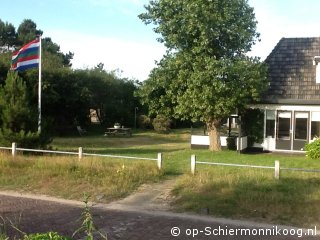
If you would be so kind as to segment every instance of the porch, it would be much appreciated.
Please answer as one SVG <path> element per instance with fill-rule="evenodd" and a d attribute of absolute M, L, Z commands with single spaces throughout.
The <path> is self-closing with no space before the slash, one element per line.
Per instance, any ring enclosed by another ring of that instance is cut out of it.
<path fill-rule="evenodd" d="M 316 137 L 320 136 L 320 106 L 296 105 L 281 105 L 263 104 L 259 105 L 255 105 L 250 107 L 264 111 L 264 118 L 263 141 L 262 143 L 255 143 L 254 147 L 260 147 L 268 151 L 280 151 L 303 152 L 305 144 L 310 142 Z"/>

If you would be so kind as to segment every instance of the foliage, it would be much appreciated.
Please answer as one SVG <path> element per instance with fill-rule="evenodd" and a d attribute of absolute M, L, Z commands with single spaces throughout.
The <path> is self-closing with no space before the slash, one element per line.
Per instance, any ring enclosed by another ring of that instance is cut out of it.
<path fill-rule="evenodd" d="M 227 140 L 227 149 L 232 150 L 237 150 L 236 137 L 232 136 L 231 137 L 227 137 L 226 142 Z"/>
<path fill-rule="evenodd" d="M 50 139 L 45 137 L 46 135 L 44 131 L 42 135 L 37 132 L 37 123 L 35 111 L 34 112 L 30 106 L 30 103 L 25 82 L 19 77 L 17 73 L 9 71 L 8 73 L 6 82 L 4 86 L 0 90 L 0 127 L 1 125 L 0 134 L 0 143 L 5 145 L 9 145 L 13 142 L 15 142 L 21 147 L 34 147 L 46 145 Z"/>
<path fill-rule="evenodd" d="M 47 233 L 39 233 L 27 235 L 24 236 L 23 240 L 71 240 L 71 238 L 62 236 L 55 232 L 49 232 Z"/>
<path fill-rule="evenodd" d="M 31 128 L 33 118 L 36 117 L 35 112 L 29 108 L 29 102 L 26 85 L 24 81 L 20 78 L 16 72 L 9 71 L 7 75 L 6 83 L 0 90 L 0 98 L 1 120 L 1 126 L 6 129 L 10 129 L 14 132 L 18 132 L 21 130 L 26 130 Z"/>
<path fill-rule="evenodd" d="M 247 135 L 248 139 L 248 147 L 252 147 L 254 143 L 261 143 L 263 139 L 264 119 L 264 114 L 261 110 L 257 109 L 247 109 L 242 113 L 243 115 L 241 122 L 242 120 L 242 128 L 243 132 Z"/>
<path fill-rule="evenodd" d="M 141 107 L 138 98 L 133 95 L 139 85 L 139 81 L 122 78 L 114 71 L 109 72 L 103 69 L 104 65 L 100 62 L 94 69 L 71 70 L 71 61 L 73 57 L 73 53 L 69 52 L 65 53 L 61 52 L 60 47 L 56 42 L 55 44 L 49 36 L 42 39 L 42 120 L 50 132 L 59 135 L 68 135 L 76 133 L 76 125 L 86 126 L 90 123 L 89 114 L 91 109 L 96 110 L 99 119 L 102 124 L 110 127 L 114 122 L 118 121 L 125 126 L 133 126 L 134 122 L 134 111 L 136 107 Z M 0 85 L 4 85 L 7 73 L 10 68 L 10 63 L 12 52 L 18 49 L 23 45 L 43 33 L 31 19 L 25 19 L 18 27 L 17 31 L 12 24 L 0 21 Z M 26 93 L 28 100 L 28 106 L 30 111 L 30 126 L 34 126 L 37 120 L 32 120 L 37 114 L 36 110 L 38 103 L 38 68 L 18 73 L 27 87 Z M 25 135 L 29 132 L 23 128 Z M 24 134 L 19 129 L 20 136 Z"/>
<path fill-rule="evenodd" d="M 1 49 L 0 53 L 3 52 L 8 51 L 14 44 L 15 46 L 16 41 L 17 33 L 16 35 L 15 27 L 10 23 L 6 22 L 4 23 L 0 18 L 0 49 Z"/>
<path fill-rule="evenodd" d="M 141 129 L 150 129 L 152 126 L 152 121 L 148 116 L 144 115 L 139 115 L 138 120 L 138 127 Z"/>
<path fill-rule="evenodd" d="M 17 32 L 13 24 L 6 22 L 5 24 L 0 18 L 0 53 L 11 52 L 18 49 L 27 43 L 42 35 L 43 31 L 37 28 L 37 24 L 30 19 L 24 19 L 18 27 Z M 43 61 L 42 62 L 44 69 L 48 67 L 49 69 L 56 68 L 59 64 L 59 67 L 67 67 L 71 66 L 71 61 L 73 57 L 73 53 L 69 52 L 65 54 L 60 51 L 60 46 L 53 42 L 52 42 L 51 38 L 47 37 L 42 39 L 42 56 Z"/>
<path fill-rule="evenodd" d="M 83 80 L 90 92 L 90 100 L 88 103 L 92 109 L 95 109 L 98 114 L 98 117 L 103 124 L 108 126 L 112 126 L 114 122 L 119 122 L 125 126 L 132 126 L 134 123 L 134 113 L 135 107 L 140 107 L 138 98 L 133 95 L 138 86 L 138 82 L 119 77 L 113 72 L 106 72 L 101 64 L 93 69 L 79 70 L 75 71 L 76 76 L 78 74 L 78 78 Z"/>
<path fill-rule="evenodd" d="M 154 128 L 155 131 L 159 133 L 168 133 L 170 131 L 171 121 L 171 120 L 166 117 L 162 115 L 158 115 L 154 120 L 153 118 L 152 124 Z"/>
<path fill-rule="evenodd" d="M 0 232 L 0 240 L 9 240 L 9 239 L 5 234 L 1 234 Z"/>
<path fill-rule="evenodd" d="M 245 0 L 214 0 L 161 0 L 150 2 L 146 8 L 147 12 L 139 16 L 146 24 L 155 23 L 155 32 L 161 34 L 160 42 L 163 42 L 168 49 L 167 55 L 159 62 L 157 68 L 153 69 L 147 81 L 143 85 L 138 94 L 142 99 L 142 103 L 148 105 L 150 114 L 162 114 L 176 118 L 187 119 L 206 122 L 209 129 L 210 141 L 210 148 L 214 149 L 213 140 L 219 140 L 218 133 L 222 119 L 227 117 L 237 108 L 242 109 L 250 102 L 259 99 L 259 94 L 266 88 L 266 70 L 264 66 L 258 59 L 246 57 L 245 53 L 249 51 L 258 37 L 253 9 L 249 6 Z"/>
<path fill-rule="evenodd" d="M 79 233 L 84 232 L 86 236 L 85 239 L 88 240 L 94 240 L 94 234 L 95 232 L 98 233 L 101 238 L 107 240 L 107 236 L 98 231 L 94 225 L 93 218 L 89 206 L 88 206 L 90 195 L 86 194 L 84 196 L 85 200 L 84 198 L 85 207 L 82 213 L 82 221 L 83 219 L 82 225 L 80 228 L 75 231 L 72 237 Z"/>
<path fill-rule="evenodd" d="M 306 155 L 308 158 L 315 159 L 320 159 L 320 138 L 316 138 L 315 140 L 311 142 L 306 144 L 305 147 Z"/>
<path fill-rule="evenodd" d="M 19 26 L 17 32 L 17 40 L 20 46 L 21 46 L 33 40 L 38 36 L 41 36 L 43 32 L 42 30 L 37 29 L 37 26 L 35 22 L 34 22 L 30 19 L 24 19 L 20 25 Z"/>

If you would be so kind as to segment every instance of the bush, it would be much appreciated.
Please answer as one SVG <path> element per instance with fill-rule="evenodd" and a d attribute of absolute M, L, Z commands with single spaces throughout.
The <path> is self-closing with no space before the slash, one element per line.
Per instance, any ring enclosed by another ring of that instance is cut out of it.
<path fill-rule="evenodd" d="M 0 144 L 4 146 L 10 146 L 13 142 L 17 143 L 19 147 L 26 148 L 46 148 L 47 144 L 49 144 L 52 140 L 52 138 L 47 134 L 43 130 L 40 135 L 38 132 L 34 132 L 21 130 L 18 132 L 13 132 L 12 130 L 8 129 L 0 129 Z"/>
<path fill-rule="evenodd" d="M 312 159 L 320 159 L 320 138 L 318 138 L 316 139 L 312 142 L 305 145 L 306 155 L 308 157 Z"/>
<path fill-rule="evenodd" d="M 153 120 L 152 124 L 153 126 L 155 131 L 159 133 L 168 133 L 170 131 L 171 121 L 171 120 L 161 115 L 159 115 L 154 119 Z"/>
<path fill-rule="evenodd" d="M 138 124 L 139 128 L 144 129 L 151 129 L 152 127 L 152 123 L 151 119 L 148 116 L 144 115 L 140 115 L 138 118 Z"/>
<path fill-rule="evenodd" d="M 227 149 L 231 150 L 235 150 L 237 149 L 236 142 L 236 137 L 229 137 L 226 139 L 227 143 Z"/>

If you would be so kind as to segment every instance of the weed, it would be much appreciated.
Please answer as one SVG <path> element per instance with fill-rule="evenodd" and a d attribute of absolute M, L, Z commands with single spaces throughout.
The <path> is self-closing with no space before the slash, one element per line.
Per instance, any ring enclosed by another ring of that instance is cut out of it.
<path fill-rule="evenodd" d="M 107 240 L 107 236 L 103 234 L 98 230 L 96 228 L 94 224 L 92 215 L 90 209 L 88 205 L 90 196 L 89 194 L 84 194 L 84 199 L 85 207 L 82 213 L 82 222 L 83 220 L 81 227 L 74 232 L 72 236 L 73 237 L 78 234 L 83 232 L 86 236 L 85 239 L 88 240 L 93 240 L 94 238 L 94 233 L 98 234 L 101 238 Z"/>

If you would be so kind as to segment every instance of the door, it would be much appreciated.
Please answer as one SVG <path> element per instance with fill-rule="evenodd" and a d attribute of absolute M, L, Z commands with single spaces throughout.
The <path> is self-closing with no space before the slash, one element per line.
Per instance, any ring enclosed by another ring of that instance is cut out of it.
<path fill-rule="evenodd" d="M 304 146 L 307 142 L 308 137 L 308 133 L 309 113 L 307 112 L 294 112 L 294 118 L 293 145 L 293 150 L 303 150 Z"/>
<path fill-rule="evenodd" d="M 278 111 L 277 114 L 277 118 L 276 145 L 276 149 L 286 150 L 290 150 L 292 149 L 291 145 L 292 143 L 292 120 L 291 122 L 292 116 L 292 112 L 290 111 Z"/>

